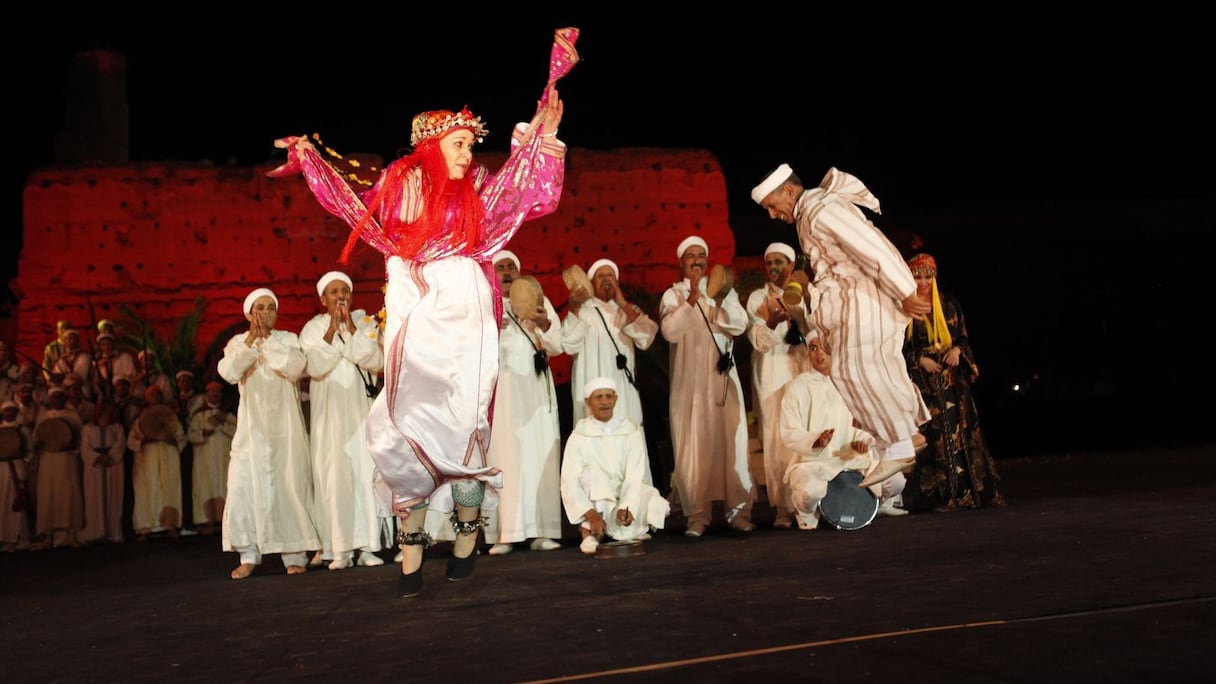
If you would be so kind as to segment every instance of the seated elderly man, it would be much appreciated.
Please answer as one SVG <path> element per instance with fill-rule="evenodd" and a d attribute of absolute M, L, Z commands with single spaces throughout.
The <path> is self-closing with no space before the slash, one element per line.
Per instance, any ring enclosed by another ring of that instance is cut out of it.
<path fill-rule="evenodd" d="M 611 378 L 597 377 L 584 384 L 585 417 L 576 424 L 566 444 L 561 470 L 561 496 L 569 521 L 579 527 L 582 538 L 579 550 L 592 556 L 606 535 L 621 541 L 649 538 L 650 529 L 662 529 L 671 506 L 657 489 L 646 482 L 647 454 L 645 442 L 639 426 L 627 417 L 614 415 L 618 397 L 616 384 Z"/>

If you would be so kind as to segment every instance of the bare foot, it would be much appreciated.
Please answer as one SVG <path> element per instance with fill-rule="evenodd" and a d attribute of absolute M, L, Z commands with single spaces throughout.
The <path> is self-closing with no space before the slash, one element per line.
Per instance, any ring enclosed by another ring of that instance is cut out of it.
<path fill-rule="evenodd" d="M 304 566 L 296 565 L 290 565 L 286 567 L 286 571 L 288 575 L 298 575 L 306 573 L 306 569 Z"/>
<path fill-rule="evenodd" d="M 251 575 L 256 567 L 254 564 L 247 563 L 243 563 L 231 572 L 231 578 L 235 580 L 245 579 Z"/>

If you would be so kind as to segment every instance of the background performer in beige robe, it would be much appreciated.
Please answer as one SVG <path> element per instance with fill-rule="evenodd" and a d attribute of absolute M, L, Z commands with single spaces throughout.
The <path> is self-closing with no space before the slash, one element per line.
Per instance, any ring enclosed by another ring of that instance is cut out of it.
<path fill-rule="evenodd" d="M 232 441 L 237 427 L 236 415 L 221 406 L 223 387 L 218 381 L 211 381 L 205 387 L 203 404 L 191 414 L 186 437 L 191 442 L 193 455 L 192 472 L 192 493 L 193 521 L 201 534 L 207 535 L 214 534 L 217 526 L 221 524 L 227 496 L 227 479 Z"/>
<path fill-rule="evenodd" d="M 785 471 L 794 453 L 780 440 L 779 427 L 782 398 L 785 386 L 796 376 L 810 368 L 804 336 L 807 324 L 805 301 L 801 296 L 793 306 L 784 303 L 785 288 L 793 276 L 796 253 L 792 246 L 782 243 L 772 243 L 765 250 L 766 283 L 749 294 L 746 306 L 749 318 L 747 336 L 752 346 L 751 362 L 752 408 L 757 420 L 763 455 L 767 501 L 777 511 L 773 526 L 785 530 L 792 526 L 792 511 L 784 482 Z"/>
<path fill-rule="evenodd" d="M 687 524 L 685 535 L 699 538 L 711 521 L 713 501 L 723 501 L 727 524 L 740 531 L 750 532 L 756 527 L 749 521 L 755 494 L 748 467 L 747 432 L 744 397 L 735 365 L 720 373 L 718 367 L 721 352 L 733 350 L 733 338 L 746 332 L 747 315 L 733 288 L 718 302 L 706 294 L 708 249 L 703 239 L 692 235 L 676 249 L 684 279 L 668 288 L 662 296 L 660 307 L 660 332 L 670 344 L 671 387 L 669 400 L 670 430 L 674 452 L 674 495 L 678 495 Z"/>
<path fill-rule="evenodd" d="M 538 373 L 535 359 L 538 347 L 549 357 L 562 354 L 560 320 L 549 298 L 541 294 L 542 302 L 530 310 L 517 311 L 512 305 L 511 288 L 520 278 L 518 256 L 504 249 L 492 257 L 503 295 L 503 310 L 499 338 L 499 372 L 493 410 L 493 421 L 487 463 L 502 470 L 503 482 L 497 511 L 490 514 L 484 534 L 492 555 L 509 553 L 514 543 L 532 539 L 530 548 L 539 552 L 560 549 L 562 518 L 560 484 L 561 443 L 557 399 L 552 372 L 547 366 Z"/>

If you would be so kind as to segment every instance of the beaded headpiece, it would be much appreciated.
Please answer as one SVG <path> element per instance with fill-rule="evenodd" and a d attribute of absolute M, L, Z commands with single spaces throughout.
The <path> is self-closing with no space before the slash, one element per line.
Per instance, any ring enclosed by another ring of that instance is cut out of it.
<path fill-rule="evenodd" d="M 455 129 L 464 128 L 473 132 L 479 143 L 488 132 L 480 117 L 474 117 L 466 106 L 458 113 L 445 110 L 438 110 L 419 113 L 412 119 L 410 144 L 415 147 L 422 142 L 432 139 L 436 139 Z"/>
<path fill-rule="evenodd" d="M 927 275 L 933 278 L 930 293 L 932 304 L 932 311 L 930 315 L 922 316 L 921 320 L 925 325 L 930 345 L 936 350 L 948 350 L 952 345 L 952 339 L 945 316 L 936 279 L 937 268 L 935 260 L 930 254 L 920 253 L 915 255 L 907 262 L 911 271 L 915 275 Z M 909 321 L 906 338 L 911 340 L 913 323 Z"/>
<path fill-rule="evenodd" d="M 922 273 L 927 273 L 931 275 L 936 275 L 937 269 L 935 260 L 930 254 L 921 253 L 915 255 L 908 261 L 908 265 L 913 274 Z"/>

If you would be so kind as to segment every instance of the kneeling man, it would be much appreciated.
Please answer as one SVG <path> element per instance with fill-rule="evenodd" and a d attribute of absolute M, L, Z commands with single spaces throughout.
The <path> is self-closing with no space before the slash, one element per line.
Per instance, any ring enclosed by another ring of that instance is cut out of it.
<path fill-rule="evenodd" d="M 585 416 L 575 426 L 566 444 L 561 470 L 561 496 L 569 521 L 579 527 L 582 537 L 580 551 L 591 556 L 606 535 L 621 541 L 649 538 L 650 530 L 662 529 L 671 506 L 655 487 L 646 483 L 648 468 L 646 444 L 640 427 L 626 416 L 614 416 L 618 395 L 615 383 L 611 378 L 597 377 L 584 384 Z"/>

